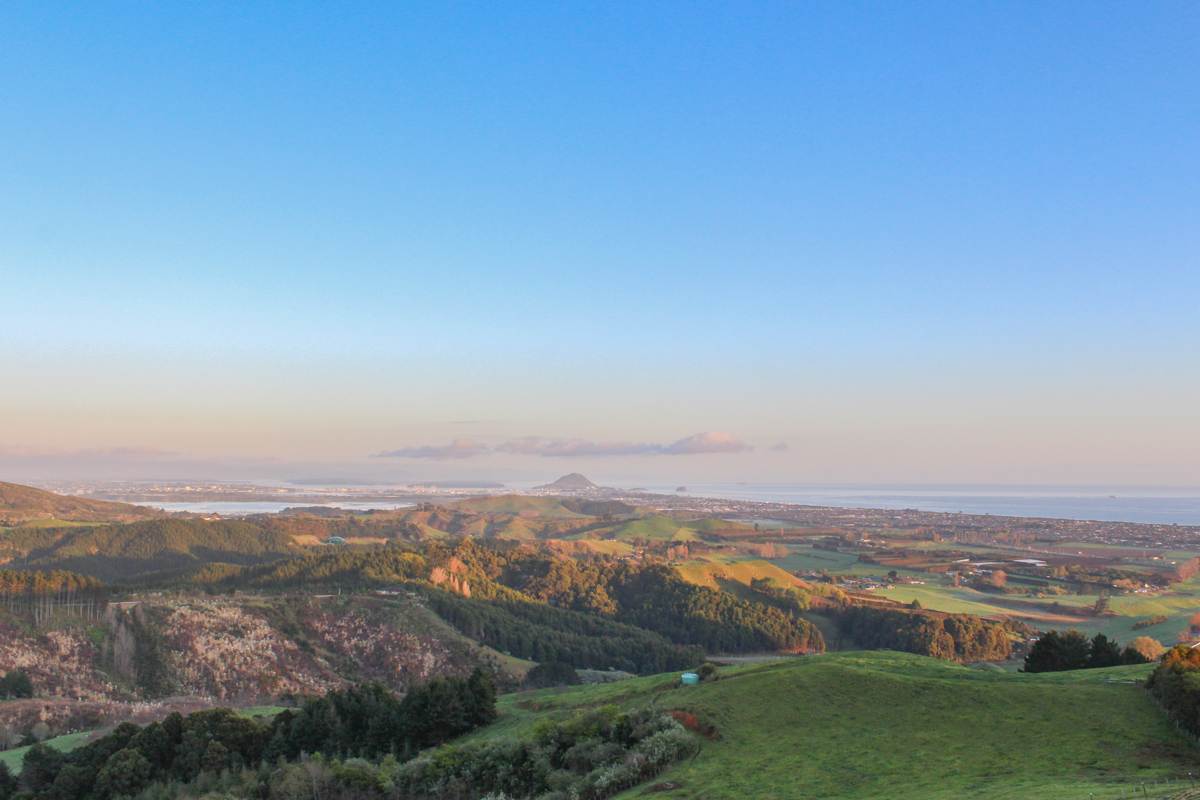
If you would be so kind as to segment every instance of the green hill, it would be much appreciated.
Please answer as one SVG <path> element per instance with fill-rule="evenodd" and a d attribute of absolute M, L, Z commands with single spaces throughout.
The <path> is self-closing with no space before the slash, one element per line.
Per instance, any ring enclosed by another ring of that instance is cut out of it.
<path fill-rule="evenodd" d="M 17 526 L 41 520 L 52 520 L 66 522 L 126 522 L 166 516 L 164 511 L 135 505 L 61 495 L 32 487 L 0 481 L 0 526 Z"/>
<path fill-rule="evenodd" d="M 483 497 L 470 498 L 449 504 L 451 508 L 479 513 L 529 514 L 544 518 L 576 518 L 587 516 L 572 510 L 564 504 L 563 498 L 553 497 L 535 497 L 519 495 L 499 495 Z"/>
<path fill-rule="evenodd" d="M 683 522 L 667 515 L 655 514 L 624 522 L 614 527 L 609 535 L 614 539 L 623 540 L 644 539 L 642 540 L 691 541 L 700 537 L 694 528 L 685 526 Z"/>
<path fill-rule="evenodd" d="M 620 540 L 673 541 L 693 541 L 699 539 L 701 535 L 746 528 L 742 524 L 715 518 L 681 519 L 667 514 L 655 513 L 647 513 L 642 516 L 626 520 L 609 528 L 596 529 L 592 534 Z"/>
<path fill-rule="evenodd" d="M 750 559 L 720 555 L 705 555 L 688 561 L 677 566 L 678 573 L 688 582 L 716 589 L 721 587 L 721 580 L 735 581 L 748 586 L 755 579 L 768 579 L 775 587 L 806 587 L 810 585 L 769 561 L 758 559 Z"/>
<path fill-rule="evenodd" d="M 169 518 L 118 525 L 60 528 L 17 528 L 8 532 L 0 545 L 0 552 L 11 555 L 10 567 L 67 569 L 109 581 L 122 580 L 152 572 L 185 570 L 210 562 L 253 564 L 296 553 L 290 534 L 265 529 L 250 522 L 232 520 L 210 521 Z"/>
<path fill-rule="evenodd" d="M 1148 666 L 1030 675 L 969 668 L 927 658 L 891 652 L 834 653 L 722 670 L 720 680 L 694 687 L 678 687 L 676 675 L 654 676 L 601 686 L 542 691 L 503 697 L 501 719 L 473 739 L 528 735 L 539 720 L 609 703 L 630 709 L 648 705 L 688 712 L 715 729 L 697 757 L 661 774 L 650 787 L 637 788 L 621 796 L 718 800 L 750 797 L 945 800 L 961 798 L 1128 798 L 1143 781 L 1182 778 L 1195 769 L 1197 748 L 1177 732 L 1141 686 Z"/>

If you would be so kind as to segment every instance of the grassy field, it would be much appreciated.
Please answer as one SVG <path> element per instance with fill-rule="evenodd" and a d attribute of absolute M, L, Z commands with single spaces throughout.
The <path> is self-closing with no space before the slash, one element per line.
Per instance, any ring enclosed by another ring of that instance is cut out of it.
<path fill-rule="evenodd" d="M 264 705 L 260 706 L 255 706 L 245 707 L 237 709 L 238 713 L 243 716 L 252 718 L 255 717 L 273 717 L 285 710 L 285 707 L 273 705 Z"/>
<path fill-rule="evenodd" d="M 667 515 L 652 515 L 624 522 L 613 527 L 607 535 L 618 540 L 643 539 L 649 540 L 690 541 L 700 538 L 697 529 Z"/>
<path fill-rule="evenodd" d="M 619 556 L 626 555 L 633 552 L 634 548 L 629 543 L 615 540 L 597 539 L 575 539 L 571 540 L 574 546 L 583 548 L 592 552 L 606 555 Z"/>
<path fill-rule="evenodd" d="M 48 739 L 44 743 L 63 752 L 68 752 L 85 744 L 92 732 L 80 732 Z M 6 765 L 12 774 L 17 775 L 21 769 L 25 754 L 30 747 L 21 747 L 0 752 L 0 762 Z"/>
<path fill-rule="evenodd" d="M 541 517 L 571 519 L 587 518 L 586 517 L 563 506 L 561 497 L 534 497 L 519 495 L 500 495 L 496 496 L 470 498 L 454 502 L 447 505 L 463 510 L 484 513 L 532 514 Z"/>
<path fill-rule="evenodd" d="M 926 800 L 1059 798 L 1077 800 L 1131 797 L 1143 782 L 1185 778 L 1195 767 L 1198 750 L 1177 732 L 1140 686 L 1148 667 L 1127 667 L 1045 675 L 1024 675 L 969 668 L 915 656 L 888 652 L 853 652 L 723 669 L 721 681 L 680 689 L 674 675 L 639 678 L 614 684 L 504 696 L 500 721 L 472 738 L 481 739 L 526 734 L 540 716 L 609 703 L 628 708 L 651 704 L 659 708 L 687 710 L 716 725 L 720 737 L 705 743 L 699 756 L 659 776 L 655 792 L 645 785 L 622 796 L 719 800 L 754 798 L 880 798 Z M 1164 797 L 1165 787 L 1148 791 L 1147 797 Z"/>
<path fill-rule="evenodd" d="M 108 523 L 87 522 L 71 521 L 54 518 L 43 518 L 25 521 L 19 526 L 10 526 L 6 527 L 0 526 L 0 532 L 16 529 L 16 527 L 41 529 L 46 528 L 93 527 L 107 524 Z"/>
<path fill-rule="evenodd" d="M 922 578 L 931 582 L 923 586 L 899 585 L 878 591 L 879 595 L 907 603 L 916 599 L 926 608 L 954 613 L 968 613 L 990 616 L 1008 615 L 1022 619 L 1044 630 L 1056 628 L 1076 628 L 1089 634 L 1102 633 L 1124 642 L 1141 635 L 1151 636 L 1169 646 L 1175 642 L 1178 634 L 1187 629 L 1190 617 L 1200 609 L 1200 578 L 1174 585 L 1169 591 L 1154 595 L 1116 595 L 1109 599 L 1112 615 L 1074 618 L 1070 615 L 1056 614 L 1051 605 L 1056 602 L 1061 606 L 1091 607 L 1098 599 L 1096 595 L 1066 595 L 1042 598 L 997 595 L 968 588 L 936 584 L 938 577 L 926 575 Z M 1164 614 L 1169 619 L 1159 624 L 1141 629 L 1132 627 L 1140 620 Z M 1013 603 L 1028 603 L 1031 607 L 1017 608 Z"/>
<path fill-rule="evenodd" d="M 1141 687 L 1149 666 L 1031 675 L 975 669 L 907 654 L 879 651 L 839 653 L 721 669 L 718 682 L 680 688 L 676 674 L 635 678 L 615 683 L 503 695 L 499 721 L 467 738 L 468 742 L 529 735 L 538 721 L 602 705 L 686 710 L 717 727 L 717 736 L 704 741 L 699 755 L 622 796 L 716 800 L 815 798 L 926 800 L 1059 798 L 1067 800 L 1170 797 L 1184 789 L 1200 751 L 1177 732 Z M 65 752 L 85 743 L 90 734 L 80 733 L 47 741 Z M 27 747 L 0 753 L 0 760 L 17 773 Z M 276 713 L 275 706 L 241 709 L 247 715 Z"/>
<path fill-rule="evenodd" d="M 774 563 L 787 570 L 800 573 L 827 571 L 832 574 L 882 577 L 887 575 L 889 571 L 894 569 L 901 575 L 916 577 L 926 579 L 929 573 L 858 561 L 858 553 L 853 552 L 824 550 L 806 545 L 792 545 L 790 554 L 784 558 L 772 559 Z"/>
<path fill-rule="evenodd" d="M 892 568 L 902 577 L 915 578 L 925 583 L 918 585 L 902 584 L 879 590 L 878 595 L 906 604 L 916 600 L 927 609 L 992 617 L 1006 616 L 1024 621 L 1041 630 L 1076 628 L 1091 636 L 1099 632 L 1125 643 L 1138 636 L 1150 636 L 1169 646 L 1188 628 L 1191 616 L 1200 610 L 1200 577 L 1174 585 L 1168 590 L 1153 594 L 1117 594 L 1109 598 L 1110 615 L 1094 616 L 1084 613 L 1099 599 L 1095 594 L 1066 594 L 1054 596 L 1004 595 L 949 585 L 943 576 L 915 569 L 860 562 L 854 551 L 830 551 L 792 542 L 788 556 L 771 560 L 779 567 L 800 575 L 822 571 L 837 575 L 885 577 Z M 945 549 L 986 555 L 995 553 L 997 548 L 955 543 L 895 540 L 910 551 L 935 551 Z M 1066 541 L 1061 549 L 1117 551 L 1133 555 L 1145 552 L 1136 548 L 1121 548 Z M 1179 560 L 1196 555 L 1192 551 L 1160 552 L 1164 559 Z M 1167 617 L 1163 622 L 1143 628 L 1134 628 L 1139 621 L 1159 616 Z"/>
<path fill-rule="evenodd" d="M 682 577 L 692 583 L 717 589 L 719 585 L 718 578 L 723 578 L 747 585 L 754 579 L 769 579 L 774 586 L 783 587 L 796 586 L 800 582 L 790 573 L 770 561 L 758 559 L 719 555 L 708 555 L 682 563 L 677 568 Z"/>

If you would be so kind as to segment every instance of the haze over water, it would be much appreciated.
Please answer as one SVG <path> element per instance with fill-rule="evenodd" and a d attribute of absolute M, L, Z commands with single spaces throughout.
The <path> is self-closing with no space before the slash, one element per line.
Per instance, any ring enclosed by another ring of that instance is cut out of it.
<path fill-rule="evenodd" d="M 821 485 L 737 483 L 689 483 L 686 492 L 676 492 L 677 486 L 640 484 L 645 491 L 670 495 L 847 508 L 912 509 L 935 512 L 1185 525 L 1200 525 L 1200 489 L 1185 487 L 1080 487 L 1060 486 L 1038 487 L 1004 486 Z M 382 500 L 368 501 L 333 501 L 318 503 L 295 501 L 242 501 L 148 502 L 137 503 L 174 512 L 211 513 L 230 516 L 280 512 L 287 508 L 320 506 L 341 508 L 354 511 L 387 510 L 408 507 L 413 503 Z M 502 491 L 521 491 L 515 486 Z"/>
<path fill-rule="evenodd" d="M 1200 489 L 1185 487 L 1080 487 L 1058 486 L 1036 487 L 1004 486 L 821 486 L 786 484 L 718 484 L 690 484 L 685 495 L 835 507 L 914 509 L 939 512 L 1188 525 L 1200 524 Z M 673 493 L 676 487 L 648 486 L 649 491 Z"/>

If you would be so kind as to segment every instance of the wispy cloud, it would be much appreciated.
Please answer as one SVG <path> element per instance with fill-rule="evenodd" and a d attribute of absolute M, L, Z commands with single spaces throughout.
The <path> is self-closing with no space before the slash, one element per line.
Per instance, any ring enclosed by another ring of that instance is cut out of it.
<path fill-rule="evenodd" d="M 597 457 L 643 455 L 690 455 L 714 453 L 732 453 L 748 451 L 751 447 L 730 434 L 721 432 L 708 432 L 696 434 L 670 443 L 600 442 L 581 439 L 561 439 L 538 437 L 525 437 L 505 442 L 495 449 L 504 453 L 550 457 Z"/>
<path fill-rule="evenodd" d="M 497 446 L 496 450 L 503 453 L 549 457 L 581 457 L 643 455 L 661 452 L 661 446 L 647 443 L 613 442 L 604 443 L 572 438 L 549 438 L 530 436 L 508 441 Z"/>
<path fill-rule="evenodd" d="M 446 460 L 471 458 L 493 452 L 506 454 L 555 458 L 585 458 L 627 456 L 690 455 L 745 452 L 754 449 L 731 434 L 722 432 L 703 432 L 669 443 L 625 442 L 600 442 L 578 438 L 560 438 L 529 436 L 508 440 L 493 447 L 468 439 L 456 439 L 448 444 L 407 447 L 377 453 L 373 457 Z"/>
<path fill-rule="evenodd" d="M 789 443 L 781 441 L 771 446 L 769 449 L 774 452 L 787 452 L 790 448 Z"/>
<path fill-rule="evenodd" d="M 693 435 L 677 441 L 665 447 L 662 452 L 669 455 L 683 455 L 721 453 L 737 453 L 752 450 L 751 446 L 741 441 L 729 433 L 721 432 L 705 432 Z"/>
<path fill-rule="evenodd" d="M 386 451 L 375 454 L 376 458 L 398 458 L 444 460 L 469 458 L 489 453 L 489 448 L 484 444 L 465 439 L 457 439 L 445 445 L 433 445 L 410 447 Z"/>

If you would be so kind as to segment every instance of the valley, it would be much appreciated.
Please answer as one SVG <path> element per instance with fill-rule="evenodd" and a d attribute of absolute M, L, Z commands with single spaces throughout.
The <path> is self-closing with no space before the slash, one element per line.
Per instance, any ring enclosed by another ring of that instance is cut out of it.
<path fill-rule="evenodd" d="M 0 675 L 19 672 L 31 682 L 32 696 L 0 701 L 0 757 L 16 769 L 37 740 L 65 750 L 86 746 L 124 722 L 143 725 L 224 705 L 267 717 L 361 685 L 379 685 L 401 697 L 438 680 L 485 674 L 499 692 L 498 718 L 452 747 L 503 741 L 516 747 L 539 725 L 614 704 L 627 712 L 673 711 L 696 729 L 698 754 L 684 766 L 655 769 L 654 793 L 667 797 L 744 797 L 730 765 L 752 763 L 755 786 L 802 785 L 822 797 L 909 797 L 1015 797 L 1047 791 L 1066 797 L 1120 797 L 1141 778 L 1180 781 L 1192 751 L 1141 687 L 1152 665 L 1014 675 L 1040 631 L 1074 629 L 1126 643 L 1155 642 L 1144 661 L 1194 634 L 1199 551 L 1149 529 L 1133 531 L 1141 545 L 1114 544 L 1112 523 L 1070 524 L 1069 539 L 1039 520 L 967 520 L 821 509 L 734 506 L 719 514 L 680 505 L 675 498 L 618 497 L 592 484 L 561 494 L 485 495 L 384 510 L 309 508 L 231 518 L 152 514 L 146 519 L 120 519 L 126 508 L 99 502 L 63 521 L 66 505 L 10 491 L 9 524 L 0 534 Z M 679 673 L 710 661 L 721 679 L 678 690 Z M 538 691 L 531 672 L 585 685 Z M 961 733 L 985 720 L 1002 720 L 984 740 Z M 931 758 L 945 759 L 937 787 L 925 783 Z M 781 755 L 790 748 L 808 754 L 801 767 Z M 1118 720 L 1136 734 L 1104 738 Z M 1035 744 L 1043 736 L 1060 743 L 1052 753 Z M 858 764 L 854 742 L 873 760 Z"/>

